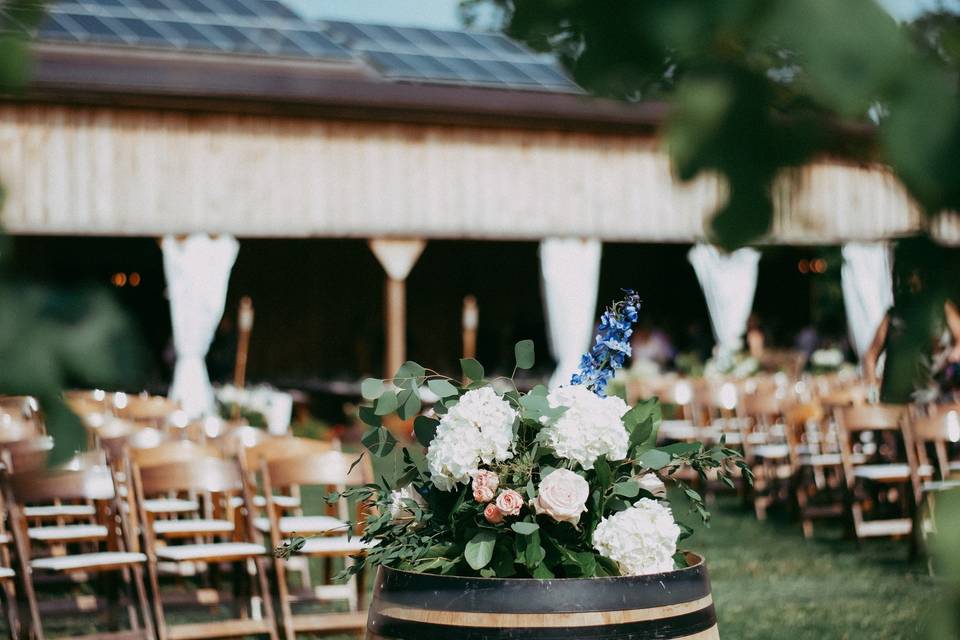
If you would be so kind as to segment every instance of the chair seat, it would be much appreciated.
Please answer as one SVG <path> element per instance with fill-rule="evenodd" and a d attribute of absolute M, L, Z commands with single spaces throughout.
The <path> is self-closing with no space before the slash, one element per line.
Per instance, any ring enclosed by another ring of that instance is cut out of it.
<path fill-rule="evenodd" d="M 902 536 L 910 534 L 912 530 L 912 521 L 906 517 L 901 519 L 885 520 L 866 521 L 859 524 L 857 528 L 857 533 L 858 537 L 873 537 Z"/>
<path fill-rule="evenodd" d="M 298 553 L 305 555 L 316 555 L 320 556 L 329 555 L 341 555 L 362 552 L 375 546 L 375 543 L 366 543 L 357 537 L 348 538 L 347 536 L 331 536 L 329 537 L 317 537 L 307 539 L 303 546 Z"/>
<path fill-rule="evenodd" d="M 90 517 L 95 515 L 95 508 L 91 505 L 78 505 L 53 505 L 31 506 L 24 507 L 23 511 L 23 515 L 28 518 L 49 518 L 72 517 Z"/>
<path fill-rule="evenodd" d="M 241 542 L 224 542 L 222 543 L 171 545 L 157 549 L 156 554 L 158 558 L 179 562 L 205 560 L 215 561 L 222 560 L 244 559 L 264 555 L 265 551 L 264 547 L 258 544 Z"/>
<path fill-rule="evenodd" d="M 125 552 L 101 552 L 41 558 L 31 561 L 30 565 L 33 569 L 51 571 L 63 571 L 97 569 L 134 565 L 146 562 L 146 557 L 143 553 Z"/>
<path fill-rule="evenodd" d="M 922 491 L 927 492 L 934 492 L 953 489 L 960 488 L 960 480 L 948 480 L 946 481 L 930 481 L 922 484 Z"/>
<path fill-rule="evenodd" d="M 298 497 L 286 495 L 278 494 L 273 496 L 273 504 L 282 509 L 295 509 L 301 507 L 301 502 Z M 255 507 L 262 508 L 266 506 L 266 498 L 262 495 L 255 495 L 253 498 L 253 503 Z M 243 505 L 243 498 L 240 496 L 232 496 L 230 503 L 235 509 Z"/>
<path fill-rule="evenodd" d="M 182 519 L 180 520 L 158 520 L 153 523 L 154 532 L 159 535 L 181 535 L 185 536 L 201 534 L 232 533 L 235 528 L 234 523 L 228 520 L 214 519 Z"/>
<path fill-rule="evenodd" d="M 286 516 L 279 519 L 280 533 L 284 534 L 297 533 L 301 534 L 324 533 L 347 529 L 349 525 L 336 518 L 329 516 Z M 254 525 L 260 532 L 268 532 L 270 528 L 269 519 L 265 517 L 254 518 Z"/>
<path fill-rule="evenodd" d="M 28 537 L 33 540 L 48 542 L 53 541 L 70 541 L 92 539 L 101 539 L 107 537 L 107 528 L 101 525 L 81 524 L 72 525 L 39 527 L 28 528 Z"/>
<path fill-rule="evenodd" d="M 200 507 L 197 501 L 193 500 L 174 498 L 163 498 L 159 499 L 147 499 L 143 501 L 144 508 L 148 513 L 159 514 L 190 513 L 198 511 Z"/>
<path fill-rule="evenodd" d="M 949 461 L 948 469 L 951 471 L 960 471 L 960 461 L 951 461 L 950 463 Z"/>
<path fill-rule="evenodd" d="M 806 466 L 838 466 L 842 464 L 842 456 L 838 453 L 828 453 L 826 454 L 802 454 L 799 458 L 800 464 Z"/>
<path fill-rule="evenodd" d="M 780 459 L 789 457 L 789 447 L 785 444 L 762 444 L 754 447 L 753 452 L 755 456 L 763 458 Z"/>
<path fill-rule="evenodd" d="M 858 466 L 854 470 L 854 476 L 860 478 L 883 482 L 902 481 L 909 479 L 910 475 L 910 470 L 909 465 L 902 463 L 894 463 L 892 464 L 874 464 Z M 921 465 L 918 470 L 920 476 L 925 477 L 932 476 L 933 470 L 929 465 Z"/>
<path fill-rule="evenodd" d="M 0 567 L 0 580 L 9 579 L 15 577 L 16 573 L 13 569 L 6 567 Z"/>

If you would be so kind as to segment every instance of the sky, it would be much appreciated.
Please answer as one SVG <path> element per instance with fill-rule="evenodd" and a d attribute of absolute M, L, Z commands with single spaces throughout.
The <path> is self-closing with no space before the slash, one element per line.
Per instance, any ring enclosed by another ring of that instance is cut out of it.
<path fill-rule="evenodd" d="M 435 28 L 462 28 L 457 11 L 459 0 L 286 0 L 293 8 L 309 18 L 345 19 L 360 22 L 382 23 L 407 26 L 419 26 Z M 940 4 L 955 8 L 960 7 L 960 0 L 879 0 L 880 4 L 899 20 L 908 20 L 927 9 L 934 8 Z"/>

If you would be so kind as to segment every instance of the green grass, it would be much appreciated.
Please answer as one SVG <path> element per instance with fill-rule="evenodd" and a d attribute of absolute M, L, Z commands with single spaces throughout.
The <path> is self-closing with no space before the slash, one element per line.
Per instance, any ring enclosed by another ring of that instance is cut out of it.
<path fill-rule="evenodd" d="M 924 561 L 909 562 L 909 547 L 906 541 L 872 539 L 861 544 L 844 539 L 837 523 L 818 524 L 814 540 L 804 540 L 798 523 L 772 513 L 768 521 L 760 522 L 733 497 L 723 497 L 714 506 L 711 528 L 698 531 L 685 546 L 706 556 L 722 637 L 741 640 L 777 638 L 806 639 L 913 639 L 927 637 L 922 623 L 941 590 L 936 581 L 928 576 Z"/>

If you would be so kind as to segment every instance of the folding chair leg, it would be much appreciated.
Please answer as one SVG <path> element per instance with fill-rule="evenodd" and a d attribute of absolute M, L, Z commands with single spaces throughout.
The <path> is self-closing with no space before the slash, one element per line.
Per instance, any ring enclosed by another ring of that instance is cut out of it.
<path fill-rule="evenodd" d="M 154 622 L 156 626 L 156 637 L 160 640 L 167 640 L 168 634 L 161 599 L 155 558 L 151 558 L 147 563 L 147 571 L 150 583 L 150 593 L 153 606 Z"/>
<path fill-rule="evenodd" d="M 17 609 L 16 596 L 13 584 L 11 580 L 5 580 L 2 586 L 4 614 L 8 628 L 8 633 L 10 640 L 17 640 L 21 637 L 19 621 L 16 609 Z"/>
<path fill-rule="evenodd" d="M 267 580 L 266 567 L 263 557 L 256 557 L 255 562 L 258 585 L 262 602 L 264 617 L 269 624 L 269 634 L 270 640 L 278 640 L 277 629 L 277 621 L 274 612 L 271 594 Z M 290 633 L 294 632 L 291 626 Z"/>
<path fill-rule="evenodd" d="M 135 566 L 131 569 L 134 588 L 146 637 L 151 638 L 157 638 L 144 584 L 143 568 L 139 566 Z"/>
<path fill-rule="evenodd" d="M 286 575 L 286 561 L 281 558 L 276 558 L 274 564 L 278 588 L 277 589 L 279 600 L 281 615 L 281 619 L 285 640 L 295 640 L 295 635 L 293 623 L 293 616 L 289 598 L 289 592 Z"/>
<path fill-rule="evenodd" d="M 130 567 L 122 569 L 122 576 L 125 588 L 125 595 L 126 605 L 129 623 L 131 630 L 140 631 L 140 617 L 137 613 L 134 594 L 134 589 L 131 580 Z"/>

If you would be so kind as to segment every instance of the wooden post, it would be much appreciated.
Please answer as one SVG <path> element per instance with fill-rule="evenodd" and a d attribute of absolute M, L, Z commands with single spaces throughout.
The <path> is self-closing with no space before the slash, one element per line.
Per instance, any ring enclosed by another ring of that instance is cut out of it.
<path fill-rule="evenodd" d="M 472 295 L 466 295 L 463 301 L 462 322 L 462 358 L 476 358 L 476 350 L 478 323 L 479 315 L 476 297 Z"/>
<path fill-rule="evenodd" d="M 375 239 L 369 241 L 369 246 L 387 274 L 386 291 L 386 329 L 385 378 L 391 377 L 406 359 L 406 322 L 405 281 L 424 248 L 427 241 L 420 239 Z"/>
<path fill-rule="evenodd" d="M 240 301 L 237 318 L 238 334 L 238 340 L 234 376 L 234 385 L 238 388 L 245 387 L 245 381 L 250 337 L 254 320 L 254 310 L 251 298 L 247 296 L 243 296 Z"/>

